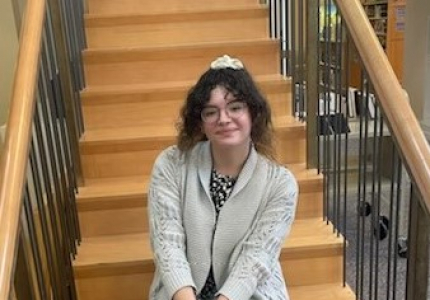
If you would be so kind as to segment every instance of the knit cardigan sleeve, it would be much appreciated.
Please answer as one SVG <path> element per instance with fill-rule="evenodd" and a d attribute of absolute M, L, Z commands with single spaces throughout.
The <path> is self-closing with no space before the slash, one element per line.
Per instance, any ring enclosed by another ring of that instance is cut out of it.
<path fill-rule="evenodd" d="M 286 169 L 279 167 L 275 173 L 278 173 L 270 180 L 275 182 L 266 202 L 250 233 L 245 241 L 238 257 L 227 279 L 216 295 L 222 294 L 231 300 L 250 300 L 258 286 L 264 284 L 266 280 L 270 275 L 279 259 L 280 252 L 284 241 L 290 230 L 294 219 L 298 194 L 298 185 L 293 175 Z"/>
<path fill-rule="evenodd" d="M 149 208 L 150 234 L 151 244 L 154 255 L 155 263 L 160 274 L 162 283 L 166 290 L 168 295 L 168 299 L 172 299 L 173 295 L 181 288 L 189 285 L 195 289 L 195 285 L 191 274 L 191 270 L 185 253 L 186 249 L 185 244 L 186 240 L 182 218 L 182 210 L 179 181 L 180 179 L 180 172 L 181 156 L 177 148 L 171 147 L 166 150 L 157 158 L 152 172 L 149 190 Z"/>

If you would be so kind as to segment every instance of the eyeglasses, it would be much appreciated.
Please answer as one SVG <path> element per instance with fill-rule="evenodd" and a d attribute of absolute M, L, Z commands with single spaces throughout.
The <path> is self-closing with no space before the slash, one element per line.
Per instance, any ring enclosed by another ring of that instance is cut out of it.
<path fill-rule="evenodd" d="M 234 118 L 234 119 L 238 118 L 243 115 L 246 110 L 247 110 L 247 106 L 245 102 L 237 100 L 238 101 L 232 101 L 226 104 L 225 109 L 226 115 L 230 118 Z M 202 108 L 201 117 L 204 123 L 213 123 L 217 122 L 220 118 L 220 113 L 221 109 L 217 107 L 211 106 L 210 106 Z"/>

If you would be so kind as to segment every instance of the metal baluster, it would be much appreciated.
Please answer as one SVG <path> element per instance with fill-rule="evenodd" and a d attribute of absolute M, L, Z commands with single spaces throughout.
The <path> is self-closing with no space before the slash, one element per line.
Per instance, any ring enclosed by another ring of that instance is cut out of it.
<path fill-rule="evenodd" d="M 65 221 L 63 216 L 65 211 L 61 206 L 66 202 L 65 195 L 66 194 L 65 187 L 65 181 L 61 168 L 62 154 L 56 141 L 58 141 L 56 134 L 58 133 L 56 129 L 56 123 L 55 119 L 51 119 L 53 112 L 48 107 L 48 102 L 50 97 L 49 93 L 50 89 L 46 85 L 47 78 L 45 78 L 43 61 L 41 62 L 40 79 L 38 84 L 39 88 L 39 97 L 41 110 L 45 125 L 46 138 L 48 149 L 48 155 L 51 159 L 51 164 L 56 197 L 58 200 L 54 202 L 57 203 L 58 218 L 61 225 L 61 229 L 63 229 Z M 62 234 L 63 237 L 67 239 L 68 234 Z"/>
<path fill-rule="evenodd" d="M 54 259 L 52 251 L 53 245 L 52 236 L 50 233 L 47 214 L 46 213 L 45 206 L 43 198 L 41 182 L 39 166 L 37 161 L 35 148 L 36 146 L 34 138 L 33 137 L 29 160 L 30 164 L 32 177 L 34 182 L 35 196 L 36 201 L 38 208 L 41 225 L 42 236 L 47 260 L 47 265 L 52 268 L 54 265 Z M 54 299 L 59 299 L 59 293 L 58 289 L 61 287 L 57 283 L 56 273 L 51 270 L 48 274 L 49 274 L 52 291 L 53 291 Z"/>
<path fill-rule="evenodd" d="M 362 171 L 363 179 L 362 183 L 363 187 L 363 201 L 367 201 L 368 183 L 368 167 L 369 145 L 369 126 L 368 103 L 369 98 L 368 98 L 370 87 L 369 78 L 367 73 L 366 75 L 366 79 L 363 85 L 363 89 L 361 91 L 361 97 L 360 99 L 362 103 L 361 106 L 362 108 L 361 113 L 363 124 L 364 132 L 364 136 L 362 142 L 363 158 L 362 162 L 363 172 Z M 366 233 L 368 233 L 368 238 L 371 239 L 373 234 L 372 229 L 372 225 L 371 220 L 368 220 L 369 231 L 366 232 L 366 219 L 363 218 L 363 232 L 362 255 L 363 258 L 361 267 L 362 269 L 361 273 L 362 277 L 361 290 L 364 295 L 364 283 L 365 285 L 364 277 L 365 273 L 364 272 L 367 261 L 365 259 L 366 254 L 364 249 L 366 238 Z"/>
<path fill-rule="evenodd" d="M 79 42 L 80 48 L 81 50 L 86 48 L 87 47 L 87 43 L 86 38 L 84 26 L 84 17 L 85 11 L 84 2 L 87 2 L 85 1 L 76 1 L 77 3 L 76 8 L 77 6 L 77 15 L 79 18 L 79 20 L 77 22 L 78 25 L 77 26 L 79 30 Z M 82 64 L 82 59 L 80 59 L 80 60 Z M 82 74 L 81 74 L 82 76 L 84 75 Z"/>
<path fill-rule="evenodd" d="M 392 162 L 393 170 L 391 176 L 390 195 L 389 199 L 390 201 L 390 205 L 389 218 L 393 228 L 394 217 L 395 211 L 394 205 L 395 191 L 395 184 L 398 171 L 399 173 L 398 166 L 399 159 L 394 143 L 392 146 L 392 154 L 393 152 Z M 392 284 L 391 280 L 392 276 L 392 261 L 393 259 L 391 251 L 389 251 L 388 256 L 387 275 L 386 298 L 388 300 L 391 293 Z M 392 231 L 390 229 L 389 236 L 389 245 L 391 245 L 393 240 Z"/>
<path fill-rule="evenodd" d="M 65 100 L 66 114 L 66 121 L 68 125 L 70 144 L 72 148 L 71 152 L 78 180 L 82 180 L 81 160 L 80 159 L 78 145 L 78 141 L 80 134 L 80 127 L 79 123 L 81 118 L 80 111 L 75 109 L 76 101 L 74 101 L 76 94 L 72 87 L 72 79 L 67 56 L 67 47 L 64 42 L 64 25 L 61 20 L 60 8 L 57 0 L 48 0 L 46 23 L 48 27 L 47 34 L 47 40 L 53 56 L 53 60 L 56 64 L 56 69 L 60 75 L 62 96 Z"/>
<path fill-rule="evenodd" d="M 275 0 L 270 0 L 268 1 L 269 9 L 269 30 L 270 36 L 271 38 L 275 38 L 275 28 L 274 23 L 275 25 L 274 15 L 273 10 L 274 12 L 274 6 L 273 1 Z"/>
<path fill-rule="evenodd" d="M 80 82 L 80 78 L 79 74 L 84 72 L 80 68 L 81 64 L 77 62 L 80 58 L 80 53 L 81 49 L 79 49 L 77 38 L 76 26 L 74 12 L 74 8 L 70 4 L 70 0 L 60 0 L 59 12 L 63 17 L 65 34 L 67 42 L 69 55 L 69 69 L 71 73 L 71 81 L 73 89 L 73 96 L 72 98 L 74 102 L 75 110 L 77 116 L 82 116 L 82 107 L 79 95 L 79 91 L 84 84 Z M 76 119 L 80 134 L 83 133 L 84 129 L 83 119 L 80 117 L 76 118 Z"/>
<path fill-rule="evenodd" d="M 291 106 L 292 104 L 292 110 L 294 114 L 298 116 L 299 109 L 296 102 L 297 97 L 295 88 L 296 80 L 296 13 L 295 6 L 296 8 L 295 2 L 298 0 L 291 0 L 291 15 L 290 13 L 291 21 L 290 20 L 291 28 L 291 48 L 290 57 L 292 69 L 291 68 L 292 76 L 292 98 L 293 100 Z"/>
<path fill-rule="evenodd" d="M 304 76 L 305 56 L 305 22 L 306 18 L 304 12 L 304 1 L 299 1 L 297 9 L 298 9 L 299 22 L 298 33 L 298 57 L 299 63 L 297 73 L 298 71 L 298 80 L 299 86 L 298 94 L 299 108 L 299 118 L 305 118 L 306 107 L 305 106 L 305 95 L 304 91 L 305 91 L 304 81 L 305 75 Z"/>
<path fill-rule="evenodd" d="M 336 9 L 336 20 L 335 27 L 336 31 L 335 36 L 335 44 L 336 62 L 334 66 L 335 70 L 335 118 L 333 124 L 336 128 L 335 141 L 336 150 L 335 151 L 335 168 L 334 168 L 336 176 L 334 183 L 335 193 L 336 194 L 335 199 L 336 203 L 334 217 L 335 228 L 339 229 L 341 212 L 341 177 L 342 173 L 341 168 L 341 157 L 343 129 L 342 118 L 344 116 L 344 112 L 342 109 L 342 87 L 342 73 L 343 65 L 342 42 L 342 28 L 340 20 L 340 13 Z M 337 230 L 337 231 L 339 235 L 339 230 Z"/>
<path fill-rule="evenodd" d="M 322 0 L 318 0 L 318 17 L 317 26 L 318 30 L 317 41 L 317 58 L 318 56 L 317 63 L 317 80 L 316 84 L 317 88 L 317 103 L 316 114 L 317 118 L 316 125 L 317 147 L 317 165 L 318 173 L 320 175 L 323 162 L 323 154 L 324 156 L 323 148 L 323 144 L 321 140 L 321 136 L 320 134 L 322 130 L 320 120 L 321 116 L 320 115 L 321 108 L 320 101 L 321 96 L 324 91 L 320 83 L 324 81 L 324 77 L 321 71 L 322 67 L 321 62 L 323 61 L 323 57 L 321 43 L 324 37 L 321 34 L 322 30 L 321 25 L 321 6 L 320 4 Z M 322 216 L 325 216 L 324 212 Z M 312 85 L 312 83 L 309 84 Z"/>
<path fill-rule="evenodd" d="M 58 233 L 58 224 L 54 212 L 53 203 L 54 201 L 52 193 L 50 172 L 48 168 L 48 161 L 43 139 L 41 120 L 39 116 L 39 103 L 36 101 L 34 120 L 35 130 L 37 142 L 36 144 L 41 166 L 41 170 L 43 175 L 43 182 L 45 189 L 47 200 L 47 206 L 50 223 L 49 226 L 52 236 L 53 254 L 53 260 L 50 266 L 55 275 L 55 281 L 51 283 L 56 289 L 57 294 L 54 295 L 55 299 L 68 299 L 64 297 L 62 273 L 58 269 L 61 264 L 61 260 L 60 257 L 62 254 L 59 247 L 60 237 Z"/>
<path fill-rule="evenodd" d="M 376 295 L 377 287 L 377 275 L 378 269 L 379 239 L 377 238 L 376 239 L 372 238 L 372 228 L 376 228 L 376 238 L 379 237 L 379 226 L 378 226 L 380 211 L 380 197 L 375 197 L 377 187 L 376 183 L 379 176 L 379 183 L 380 181 L 380 168 L 379 168 L 381 159 L 382 133 L 378 131 L 378 112 L 376 109 L 373 126 L 372 159 L 372 173 L 371 196 L 373 206 L 373 211 L 371 219 L 370 245 L 369 262 L 369 299 L 373 299 L 373 295 L 377 296 Z M 375 275 L 375 280 L 373 279 Z M 380 183 L 378 186 L 380 187 Z"/>
<path fill-rule="evenodd" d="M 71 130 L 70 126 L 73 126 L 67 120 L 66 108 L 64 102 L 65 101 L 64 94 L 64 90 L 61 85 L 60 75 L 59 74 L 57 64 L 55 57 L 55 46 L 53 40 L 54 38 L 52 34 L 51 30 L 47 29 L 46 40 L 46 45 L 48 52 L 52 54 L 51 57 L 47 56 L 49 64 L 49 68 L 47 68 L 49 72 L 49 77 L 51 78 L 54 97 L 57 109 L 58 109 L 58 114 L 62 120 L 60 128 L 62 132 L 62 136 L 64 140 L 64 144 L 67 145 L 67 149 L 66 154 L 68 157 L 67 161 L 69 162 L 70 175 L 69 176 L 73 186 L 75 189 L 77 187 L 76 178 L 76 171 L 75 164 L 72 160 L 73 155 L 73 133 Z M 77 118 L 75 115 L 73 118 Z"/>
<path fill-rule="evenodd" d="M 286 47 L 288 55 L 287 58 L 287 71 L 286 75 L 291 77 L 293 72 L 292 56 L 292 52 L 294 47 L 293 41 L 292 43 L 293 33 L 292 29 L 293 27 L 292 23 L 294 20 L 294 15 L 293 4 L 294 0 L 286 0 L 286 14 L 285 12 L 287 26 L 286 35 L 287 46 Z"/>
<path fill-rule="evenodd" d="M 43 271 L 41 258 L 39 250 L 39 244 L 35 227 L 35 223 L 33 214 L 33 210 L 29 194 L 28 181 L 25 188 L 24 197 L 24 213 L 26 218 L 27 224 L 29 242 L 32 252 L 33 261 L 35 268 L 37 285 L 38 289 L 33 289 L 34 292 L 37 293 L 37 298 L 41 297 L 41 299 L 48 299 L 47 293 L 45 289 L 46 288 L 44 276 Z"/>
<path fill-rule="evenodd" d="M 281 1 L 280 6 L 280 55 L 281 53 L 280 62 L 280 70 L 281 74 L 285 76 L 286 74 L 286 63 L 287 51 L 286 44 L 287 28 L 286 5 L 287 5 L 286 1 Z"/>
<path fill-rule="evenodd" d="M 317 129 L 319 94 L 318 86 L 319 80 L 319 57 L 315 55 L 314 51 L 317 51 L 319 42 L 318 25 L 319 6 L 315 1 L 307 0 L 306 3 L 306 13 L 307 17 L 306 28 L 306 67 L 307 69 L 305 81 L 306 95 L 305 100 L 307 109 L 306 114 L 311 117 L 306 118 L 307 124 L 306 128 L 307 142 L 307 149 L 306 158 L 307 168 L 318 168 L 318 133 Z"/>
<path fill-rule="evenodd" d="M 61 203 L 64 207 L 64 220 L 66 232 L 66 236 L 72 252 L 76 253 L 76 246 L 74 240 L 74 233 L 75 227 L 73 223 L 73 218 L 68 217 L 73 213 L 70 206 L 69 195 L 69 189 L 66 181 L 65 166 L 63 148 L 61 144 L 62 139 L 59 134 L 56 114 L 57 110 L 54 100 L 54 93 L 52 89 L 51 80 L 47 70 L 48 64 L 45 53 L 43 53 L 42 56 L 41 66 L 43 82 L 44 97 L 48 103 L 44 106 L 43 106 L 46 117 L 51 120 L 51 123 L 48 122 L 50 131 L 52 130 L 51 142 L 55 145 L 55 151 L 58 162 L 59 181 L 62 183 L 57 187 L 61 189 Z M 44 49 L 45 48 L 46 44 L 44 44 Z"/>
<path fill-rule="evenodd" d="M 68 33 L 67 35 L 69 42 L 70 59 L 71 67 L 74 78 L 75 91 L 79 91 L 83 86 L 83 84 L 80 79 L 79 75 L 82 71 L 80 68 L 81 65 L 78 63 L 79 59 L 80 47 L 78 39 L 77 21 L 75 16 L 77 5 L 72 5 L 70 0 L 61 0 L 62 15 L 65 21 L 66 27 Z"/>
<path fill-rule="evenodd" d="M 344 213 L 343 218 L 343 231 L 345 235 L 343 242 L 343 285 L 346 286 L 347 257 L 347 241 L 346 237 L 347 229 L 347 219 L 348 215 L 347 208 L 348 186 L 348 176 L 349 170 L 348 157 L 349 153 L 348 149 L 349 145 L 349 131 L 347 130 L 345 134 L 344 154 L 344 167 L 345 171 L 344 180 L 344 192 L 343 209 Z M 348 90 L 350 83 L 349 79 L 350 77 L 350 72 L 349 63 L 345 63 L 345 77 L 345 94 L 346 108 L 346 115 L 347 125 L 349 129 L 349 114 L 350 116 L 349 107 L 349 94 Z M 346 33 L 345 48 L 345 54 L 344 54 L 346 62 L 349 62 L 351 58 L 349 39 L 349 35 Z M 343 23 L 342 26 L 346 26 Z M 344 30 L 346 31 L 346 27 Z"/>
<path fill-rule="evenodd" d="M 9 295 L 9 300 L 37 300 L 39 295 L 35 294 L 36 290 L 33 283 L 32 276 L 32 271 L 31 260 L 29 256 L 31 256 L 31 251 L 26 251 L 29 249 L 29 245 L 28 238 L 25 236 L 27 227 L 25 225 L 26 219 L 21 219 L 21 224 L 25 223 L 19 228 L 17 234 L 18 241 L 15 256 L 14 277 L 12 278 L 13 282 L 11 282 L 12 290 L 11 295 Z"/>
<path fill-rule="evenodd" d="M 76 167 L 75 169 L 76 162 L 72 161 L 72 155 L 73 151 L 72 148 L 73 139 L 70 138 L 73 134 L 70 129 L 71 124 L 67 120 L 64 104 L 63 90 L 61 86 L 61 82 L 57 68 L 55 58 L 55 50 L 52 33 L 49 29 L 47 29 L 46 42 L 46 47 L 53 56 L 45 58 L 48 60 L 47 67 L 51 84 L 52 94 L 53 94 L 52 98 L 56 108 L 59 120 L 62 142 L 64 146 L 65 160 L 67 163 L 69 188 L 68 189 L 68 195 L 67 199 L 70 199 L 70 204 L 73 212 L 72 224 L 74 225 L 72 231 L 74 239 L 81 240 L 75 200 L 75 192 L 77 191 L 76 172 Z M 73 242 L 72 248 L 74 253 L 77 253 Z"/>
<path fill-rule="evenodd" d="M 276 39 L 279 38 L 279 0 L 274 0 L 273 3 L 273 7 L 274 25 L 274 36 Z"/>
<path fill-rule="evenodd" d="M 53 132 L 52 142 L 55 142 L 55 149 L 58 159 L 59 179 L 61 182 L 61 195 L 58 204 L 60 222 L 62 225 L 62 233 L 66 240 L 64 252 L 65 265 L 64 266 L 68 272 L 67 275 L 69 291 L 75 294 L 75 285 L 71 262 L 70 254 L 75 255 L 77 251 L 75 242 L 79 231 L 77 222 L 76 209 L 73 188 L 71 194 L 70 181 L 66 181 L 67 173 L 67 163 L 65 150 L 66 145 L 61 143 L 65 141 L 65 138 L 60 136 L 58 127 L 63 127 L 64 122 L 60 121 L 58 110 L 58 106 L 61 105 L 61 99 L 57 99 L 54 85 L 52 75 L 52 70 L 48 72 L 49 66 L 46 55 L 42 55 L 42 68 L 43 72 L 42 76 L 45 81 L 43 86 L 47 103 L 43 107 L 46 118 L 51 120 L 52 123 L 51 128 Z M 43 45 L 46 47 L 46 43 Z"/>
<path fill-rule="evenodd" d="M 41 112 L 45 127 L 46 146 L 48 151 L 49 163 L 52 169 L 53 177 L 50 179 L 53 181 L 55 193 L 54 192 L 53 207 L 54 210 L 53 215 L 59 226 L 58 230 L 60 247 L 60 265 L 63 283 L 65 288 L 68 288 L 71 284 L 70 280 L 68 280 L 67 272 L 64 272 L 64 268 L 68 265 L 67 261 L 70 260 L 69 254 L 71 253 L 70 248 L 70 243 L 68 231 L 69 226 L 68 221 L 65 217 L 66 208 L 64 206 L 66 199 L 64 199 L 65 192 L 62 189 L 59 177 L 62 177 L 59 170 L 59 164 L 58 159 L 61 154 L 57 153 L 54 147 L 54 139 L 52 135 L 53 125 L 51 122 L 46 101 L 48 101 L 46 87 L 43 82 L 39 79 L 39 96 Z M 41 74 L 41 79 L 43 74 Z"/>
<path fill-rule="evenodd" d="M 78 40 L 79 44 L 78 55 L 78 61 L 80 65 L 80 70 L 79 77 L 81 85 L 80 84 L 80 89 L 83 89 L 85 86 L 85 77 L 83 61 L 82 54 L 82 50 L 87 48 L 87 44 L 84 26 L 84 15 L 85 11 L 84 6 L 84 1 L 77 1 L 76 10 L 77 8 L 76 14 L 77 15 L 75 15 L 77 19 L 76 21 L 78 33 Z"/>
<path fill-rule="evenodd" d="M 401 190 L 402 174 L 402 162 L 399 156 L 396 162 L 396 199 L 393 205 L 395 207 L 394 212 L 395 216 L 390 221 L 389 239 L 390 238 L 389 244 L 392 248 L 392 251 L 389 252 L 392 256 L 393 262 L 392 286 L 393 284 L 392 291 L 392 299 L 396 300 L 397 280 L 397 275 L 398 257 L 396 248 L 399 235 L 400 215 Z"/>
<path fill-rule="evenodd" d="M 65 268 L 67 272 L 66 281 L 70 291 L 74 291 L 75 289 L 70 254 L 72 253 L 76 253 L 76 248 L 74 236 L 74 229 L 72 208 L 69 199 L 69 190 L 67 186 L 65 175 L 63 154 L 61 144 L 61 139 L 58 132 L 57 123 L 57 119 L 55 115 L 55 106 L 53 102 L 53 98 L 50 81 L 46 76 L 45 70 L 46 66 L 46 61 L 42 61 L 42 72 L 41 76 L 44 80 L 41 84 L 41 89 L 43 89 L 43 93 L 40 97 L 46 101 L 42 101 L 42 110 L 44 118 L 47 120 L 46 125 L 48 134 L 47 135 L 48 144 L 50 144 L 51 155 L 53 158 L 53 167 L 56 173 L 57 180 L 55 180 L 58 193 L 57 208 L 58 218 L 61 225 L 60 229 L 64 242 L 64 247 L 63 251 L 64 259 L 64 263 L 63 268 Z"/>
<path fill-rule="evenodd" d="M 364 207 L 364 203 L 365 195 L 363 188 L 365 186 L 364 179 L 364 174 L 365 168 L 362 167 L 366 163 L 363 157 L 363 143 L 363 122 L 363 95 L 365 77 L 363 71 L 361 75 L 360 100 L 360 104 L 361 112 L 359 118 L 359 123 L 360 127 L 359 132 L 359 152 L 358 156 L 359 163 L 358 186 L 357 209 L 358 211 Z M 364 236 L 365 222 L 364 218 L 359 216 L 357 219 L 357 231 L 356 238 L 357 242 L 356 257 L 356 274 L 356 287 L 357 299 L 361 299 L 363 295 L 363 287 L 364 281 L 363 274 L 362 270 L 364 269 Z"/>
<path fill-rule="evenodd" d="M 54 103 L 57 104 L 59 123 L 61 134 L 62 143 L 64 150 L 65 159 L 65 163 L 67 167 L 68 175 L 68 199 L 71 210 L 71 217 L 73 228 L 70 229 L 73 235 L 73 240 L 79 242 L 81 239 L 79 222 L 77 209 L 76 204 L 76 193 L 78 189 L 74 169 L 74 164 L 71 157 L 71 152 L 70 143 L 71 143 L 68 132 L 67 125 L 64 115 L 64 108 L 63 101 L 60 90 L 61 89 L 60 84 L 61 83 L 58 78 L 59 77 L 58 72 L 51 81 L 51 86 L 54 91 L 53 96 Z M 76 246 L 73 242 L 73 253 L 76 254 Z"/>

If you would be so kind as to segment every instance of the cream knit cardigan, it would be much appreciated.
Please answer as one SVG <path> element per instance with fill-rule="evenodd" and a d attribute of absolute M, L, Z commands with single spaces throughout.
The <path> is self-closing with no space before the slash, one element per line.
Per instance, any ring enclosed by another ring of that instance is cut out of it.
<path fill-rule="evenodd" d="M 280 252 L 284 239 L 289 232 L 294 218 L 298 193 L 298 185 L 291 172 L 259 155 L 253 147 L 230 196 L 220 212 L 218 222 L 215 222 L 215 209 L 209 193 L 209 186 L 212 162 L 209 142 L 199 142 L 189 153 L 185 154 L 173 146 L 163 151 L 156 160 L 153 170 L 149 193 L 149 210 L 151 245 L 154 253 L 156 269 L 150 293 L 150 300 L 170 300 L 178 289 L 189 285 L 199 293 L 204 285 L 212 263 L 215 280 L 220 293 L 232 300 L 289 300 L 279 261 Z"/>

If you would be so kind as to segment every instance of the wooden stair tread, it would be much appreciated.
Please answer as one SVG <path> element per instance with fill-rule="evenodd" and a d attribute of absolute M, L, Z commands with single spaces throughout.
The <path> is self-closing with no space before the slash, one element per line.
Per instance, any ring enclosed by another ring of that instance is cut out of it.
<path fill-rule="evenodd" d="M 82 241 L 78 255 L 74 263 L 75 268 L 79 274 L 79 268 L 103 266 L 109 264 L 127 264 L 135 262 L 140 263 L 150 261 L 152 262 L 153 257 L 150 245 L 148 233 L 140 233 L 136 234 L 131 234 L 104 236 L 85 238 Z M 343 239 L 335 236 L 332 232 L 332 226 L 326 224 L 323 220 L 319 219 L 310 219 L 296 220 L 293 226 L 290 236 L 283 245 L 282 254 L 287 256 L 291 253 L 299 253 L 305 250 L 319 250 L 324 247 L 333 248 L 338 248 L 342 247 Z"/>
<path fill-rule="evenodd" d="M 145 207 L 147 204 L 147 193 L 149 185 L 149 177 L 145 176 L 134 176 L 130 177 L 122 177 L 110 178 L 90 179 L 86 180 L 85 185 L 79 188 L 79 193 L 77 196 L 77 204 L 79 212 L 88 211 L 93 211 L 139 207 Z M 322 180 L 322 175 L 317 173 L 315 169 L 306 169 L 306 164 L 291 164 L 287 166 L 294 174 L 298 182 L 302 192 L 306 192 L 307 186 L 311 186 L 310 191 L 314 190 L 312 184 L 320 184 Z"/>
<path fill-rule="evenodd" d="M 287 254 L 287 255 L 293 252 L 303 254 L 301 251 L 305 250 L 316 250 L 326 248 L 339 249 L 343 244 L 343 238 L 334 234 L 332 225 L 327 225 L 327 223 L 320 218 L 310 218 L 306 219 L 296 219 L 293 226 L 290 237 L 286 241 L 281 252 Z"/>
<path fill-rule="evenodd" d="M 101 142 L 129 141 L 137 140 L 152 139 L 163 139 L 170 138 L 176 136 L 176 130 L 172 123 L 171 125 L 156 126 L 158 125 L 152 126 L 150 125 L 142 127 L 109 128 L 108 130 L 87 130 L 81 138 L 81 142 L 87 144 L 91 144 Z"/>
<path fill-rule="evenodd" d="M 113 85 L 89 86 L 85 87 L 81 93 L 82 97 L 85 98 L 92 96 L 98 96 L 108 94 L 125 94 L 148 93 L 182 90 L 186 91 L 194 85 L 196 81 L 194 80 L 189 80 L 185 81 L 177 81 L 161 82 L 142 84 Z M 270 75 L 257 75 L 253 77 L 256 83 L 260 85 L 281 84 L 290 83 L 291 79 L 279 74 L 272 74 Z"/>
<path fill-rule="evenodd" d="M 139 177 L 135 176 L 133 177 L 105 178 L 94 180 L 86 180 L 85 186 L 80 187 L 77 197 L 77 205 L 80 212 L 85 211 L 124 208 L 139 207 L 146 206 L 146 201 L 149 179 L 143 176 Z"/>
<path fill-rule="evenodd" d="M 115 142 L 127 141 L 127 142 L 151 139 L 158 140 L 162 140 L 176 138 L 177 132 L 173 123 L 161 126 L 159 125 L 150 125 L 138 127 L 128 127 L 112 128 L 96 130 L 87 130 L 81 138 L 81 143 L 93 145 L 106 142 L 110 143 Z M 305 125 L 299 122 L 293 116 L 284 116 L 282 117 L 278 117 L 273 119 L 275 130 L 287 130 L 302 129 Z"/>
<path fill-rule="evenodd" d="M 264 47 L 269 45 L 272 46 L 277 46 L 278 41 L 267 38 L 260 38 L 262 39 L 242 40 L 219 42 L 210 42 L 187 44 L 160 46 L 131 47 L 115 48 L 99 48 L 87 49 L 83 51 L 83 57 L 86 64 L 90 64 L 104 62 L 108 59 L 112 63 L 127 61 L 128 62 L 143 59 L 148 60 L 166 58 L 166 55 L 170 60 L 184 58 L 189 56 L 193 53 L 201 55 L 202 51 L 206 52 L 219 49 L 220 47 L 239 48 L 247 49 L 251 52 L 254 52 L 260 46 Z"/>
<path fill-rule="evenodd" d="M 96 11 L 99 13 L 108 14 L 116 13 L 119 9 L 122 13 L 129 14 L 127 13 L 133 14 L 135 11 L 148 13 L 148 11 L 154 13 L 161 13 L 167 10 L 173 13 L 180 13 L 205 9 L 213 9 L 211 10 L 222 9 L 228 7 L 240 7 L 238 6 L 248 7 L 251 5 L 255 5 L 255 1 L 242 1 L 237 3 L 237 1 L 228 3 L 216 1 L 204 2 L 197 4 L 192 1 L 182 1 L 178 3 L 170 1 L 161 1 L 162 4 L 155 2 L 148 3 L 146 2 L 130 0 L 124 1 L 126 0 L 120 1 L 121 5 L 119 8 L 117 3 L 113 1 L 94 0 L 89 2 L 90 3 L 89 12 L 92 13 Z"/>
<path fill-rule="evenodd" d="M 103 198 L 114 198 L 121 197 L 125 198 L 133 196 L 137 196 L 146 197 L 147 191 L 149 184 L 149 178 L 144 176 L 132 176 L 130 177 L 118 177 L 110 178 L 90 179 L 86 180 L 85 185 L 79 188 L 78 203 L 81 202 L 94 200 Z M 306 164 L 289 164 L 287 167 L 292 171 L 298 181 L 311 180 L 322 180 L 322 175 L 317 173 L 317 170 L 313 169 L 306 169 Z"/>
<path fill-rule="evenodd" d="M 291 300 L 316 300 L 314 299 L 323 300 L 355 300 L 356 296 L 349 286 L 344 287 L 340 284 L 322 284 L 318 285 L 294 286 L 288 288 Z"/>
<path fill-rule="evenodd" d="M 149 13 L 141 12 L 130 14 L 117 13 L 115 14 L 87 14 L 84 16 L 85 20 L 85 27 L 87 28 L 109 26 L 119 26 L 146 23 L 144 24 L 153 23 L 182 22 L 212 20 L 239 19 L 259 16 L 267 18 L 267 8 L 257 3 L 253 4 L 237 6 L 222 7 L 215 9 L 203 9 L 201 8 L 179 12 L 151 12 Z"/>

